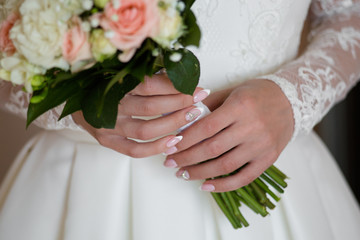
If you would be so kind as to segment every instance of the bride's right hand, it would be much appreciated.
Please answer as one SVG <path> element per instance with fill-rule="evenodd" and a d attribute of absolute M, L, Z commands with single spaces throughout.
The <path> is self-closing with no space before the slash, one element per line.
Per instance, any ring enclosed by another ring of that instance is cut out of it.
<path fill-rule="evenodd" d="M 130 93 L 125 96 L 119 104 L 117 120 L 115 129 L 97 129 L 88 124 L 84 119 L 81 112 L 77 112 L 72 115 L 74 121 L 89 133 L 102 145 L 126 155 L 136 158 L 140 158 L 163 153 L 170 154 L 177 150 L 175 145 L 181 141 L 181 138 L 174 135 L 163 136 L 173 132 L 195 119 L 196 114 L 202 113 L 192 105 L 195 103 L 201 101 L 209 95 L 201 88 L 197 88 L 193 96 L 183 94 L 178 92 L 173 86 L 166 74 L 157 74 L 150 78 L 146 77 L 144 82 L 140 84 Z M 150 120 L 145 120 L 131 117 L 134 116 L 158 116 L 164 114 L 166 115 Z M 192 119 L 186 118 L 188 112 L 193 112 Z M 146 142 L 138 142 L 131 139 L 147 141 L 156 138 L 157 140 Z"/>

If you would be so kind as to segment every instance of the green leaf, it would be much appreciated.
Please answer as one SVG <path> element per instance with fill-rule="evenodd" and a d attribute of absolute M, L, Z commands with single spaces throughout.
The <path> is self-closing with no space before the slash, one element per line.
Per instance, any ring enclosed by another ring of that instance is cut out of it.
<path fill-rule="evenodd" d="M 80 91 L 79 93 L 74 95 L 68 99 L 60 117 L 59 116 L 59 120 L 60 120 L 68 115 L 69 115 L 77 111 L 81 110 L 81 103 L 83 99 L 86 94 L 85 91 Z"/>
<path fill-rule="evenodd" d="M 167 73 L 175 88 L 182 93 L 192 95 L 195 89 L 198 84 L 200 76 L 200 63 L 196 57 L 191 51 L 183 49 L 179 49 L 181 50 L 175 52 L 183 55 L 180 61 L 176 62 L 171 61 L 170 57 L 174 52 L 165 52 L 164 62 Z"/>
<path fill-rule="evenodd" d="M 199 47 L 200 43 L 201 35 L 201 31 L 197 23 L 196 18 L 193 12 L 191 10 L 184 15 L 185 19 L 184 18 L 184 23 L 186 26 L 186 31 L 187 31 L 185 35 L 179 39 L 179 41 L 184 47 L 192 45 L 198 47 Z"/>
<path fill-rule="evenodd" d="M 193 4 L 195 1 L 196 0 L 182 0 L 185 4 L 187 9 L 188 7 L 190 9 Z"/>
<path fill-rule="evenodd" d="M 96 128 L 105 128 L 112 129 L 115 127 L 117 118 L 118 108 L 119 101 L 124 97 L 124 95 L 136 87 L 141 81 L 135 78 L 130 75 L 124 76 L 123 83 L 116 82 L 109 90 L 104 98 L 104 93 L 107 83 L 101 83 L 97 86 L 92 88 L 84 98 L 81 104 L 82 109 L 85 120 L 91 125 Z"/>
<path fill-rule="evenodd" d="M 38 117 L 49 110 L 61 104 L 80 90 L 80 88 L 76 81 L 70 81 L 72 80 L 68 81 L 67 81 L 59 83 L 56 87 L 50 87 L 47 96 L 41 102 L 37 103 L 30 103 L 28 108 L 27 115 L 27 127 Z"/>

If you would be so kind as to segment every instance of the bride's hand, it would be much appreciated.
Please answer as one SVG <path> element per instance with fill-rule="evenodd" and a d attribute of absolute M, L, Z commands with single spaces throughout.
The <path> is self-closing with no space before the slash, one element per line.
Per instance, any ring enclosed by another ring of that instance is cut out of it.
<path fill-rule="evenodd" d="M 87 131 L 102 145 L 134 158 L 141 158 L 162 153 L 171 154 L 177 150 L 175 146 L 182 138 L 172 135 L 161 137 L 175 131 L 193 120 L 186 117 L 188 112 L 192 112 L 194 116 L 201 113 L 193 104 L 202 100 L 207 97 L 208 93 L 201 88 L 197 88 L 193 96 L 182 94 L 177 91 L 165 74 L 158 74 L 150 78 L 147 77 L 144 82 L 140 84 L 131 92 L 124 97 L 119 104 L 117 120 L 115 129 L 96 129 L 89 125 L 84 119 L 81 112 L 77 112 L 72 115 L 75 122 L 80 125 Z M 170 112 L 172 113 L 152 120 L 147 120 L 132 118 L 132 116 L 158 116 Z M 128 138 L 143 140 L 150 140 L 155 138 L 159 138 L 155 141 L 139 143 Z"/>
<path fill-rule="evenodd" d="M 166 157 L 165 166 L 180 168 L 176 175 L 187 180 L 200 180 L 207 179 L 202 186 L 202 190 L 220 192 L 234 190 L 248 184 L 254 180 L 278 159 L 279 155 L 292 137 L 294 122 L 291 106 L 283 93 L 277 85 L 270 81 L 258 79 L 243 83 L 236 88 L 214 93 L 204 101 L 213 110 L 211 114 L 195 123 L 189 128 L 182 132 L 183 140 L 177 145 L 178 153 Z M 211 179 L 232 173 L 240 168 L 242 169 L 237 173 L 223 178 Z"/>

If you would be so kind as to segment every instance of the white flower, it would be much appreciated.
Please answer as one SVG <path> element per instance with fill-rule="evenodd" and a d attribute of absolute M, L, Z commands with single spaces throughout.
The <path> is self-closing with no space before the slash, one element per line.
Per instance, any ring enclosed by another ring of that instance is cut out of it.
<path fill-rule="evenodd" d="M 91 0 L 57 0 L 58 3 L 61 4 L 61 8 L 67 11 L 71 12 L 72 15 L 79 15 L 86 10 L 91 10 L 91 9 L 93 6 L 93 1 Z M 56 3 L 56 0 L 55 1 Z"/>
<path fill-rule="evenodd" d="M 31 78 L 36 75 L 41 75 L 45 74 L 46 70 L 42 68 L 29 63 L 27 60 L 17 54 L 14 54 L 14 55 L 10 57 L 6 57 L 0 60 L 0 68 L 2 68 L 3 73 L 7 73 L 7 79 L 5 79 L 17 85 L 24 85 L 24 86 L 28 92 L 32 92 L 31 82 Z"/>
<path fill-rule="evenodd" d="M 159 0 L 159 12 L 160 16 L 159 27 L 159 31 L 153 38 L 157 43 L 166 48 L 170 48 L 172 43 L 178 39 L 184 32 L 185 27 L 184 26 L 183 21 L 177 6 L 178 0 Z"/>
<path fill-rule="evenodd" d="M 69 66 L 62 56 L 62 39 L 67 29 L 67 24 L 64 17 L 68 15 L 69 11 L 62 8 L 58 1 L 50 0 L 25 0 L 20 9 L 22 19 L 11 29 L 10 36 L 18 52 L 26 58 L 31 63 L 42 66 L 47 69 L 57 67 L 66 70 L 70 67 Z"/>
<path fill-rule="evenodd" d="M 102 62 L 106 59 L 109 58 L 114 55 L 117 51 L 117 50 L 105 36 L 104 30 L 100 29 L 94 29 L 96 30 L 92 31 L 90 40 L 92 53 L 97 62 L 98 61 Z"/>

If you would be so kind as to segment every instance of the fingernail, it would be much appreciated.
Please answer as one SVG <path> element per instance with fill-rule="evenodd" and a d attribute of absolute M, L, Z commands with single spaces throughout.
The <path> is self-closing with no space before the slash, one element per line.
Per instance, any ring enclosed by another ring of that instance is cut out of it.
<path fill-rule="evenodd" d="M 174 137 L 167 142 L 166 146 L 169 148 L 173 147 L 180 142 L 183 138 L 183 136 L 176 136 L 178 137 Z"/>
<path fill-rule="evenodd" d="M 200 190 L 202 191 L 211 192 L 215 190 L 215 186 L 211 184 L 204 184 L 200 186 Z"/>
<path fill-rule="evenodd" d="M 164 155 L 170 155 L 175 153 L 175 151 L 176 153 L 178 149 L 176 147 L 172 147 L 170 148 L 164 152 Z"/>
<path fill-rule="evenodd" d="M 188 180 L 190 179 L 190 175 L 189 175 L 188 171 L 184 170 L 179 170 L 176 174 L 177 177 L 184 180 Z"/>
<path fill-rule="evenodd" d="M 198 108 L 193 108 L 193 109 L 186 113 L 185 117 L 186 121 L 190 122 L 194 120 L 198 117 L 203 113 L 204 109 L 200 107 L 196 107 Z"/>
<path fill-rule="evenodd" d="M 209 89 L 205 89 L 203 90 L 202 90 L 195 95 L 193 99 L 194 99 L 194 103 L 196 103 L 200 102 L 209 96 L 211 91 Z"/>
<path fill-rule="evenodd" d="M 178 166 L 176 162 L 174 161 L 176 160 L 171 159 L 169 159 L 164 162 L 164 166 L 170 168 L 176 168 Z"/>

